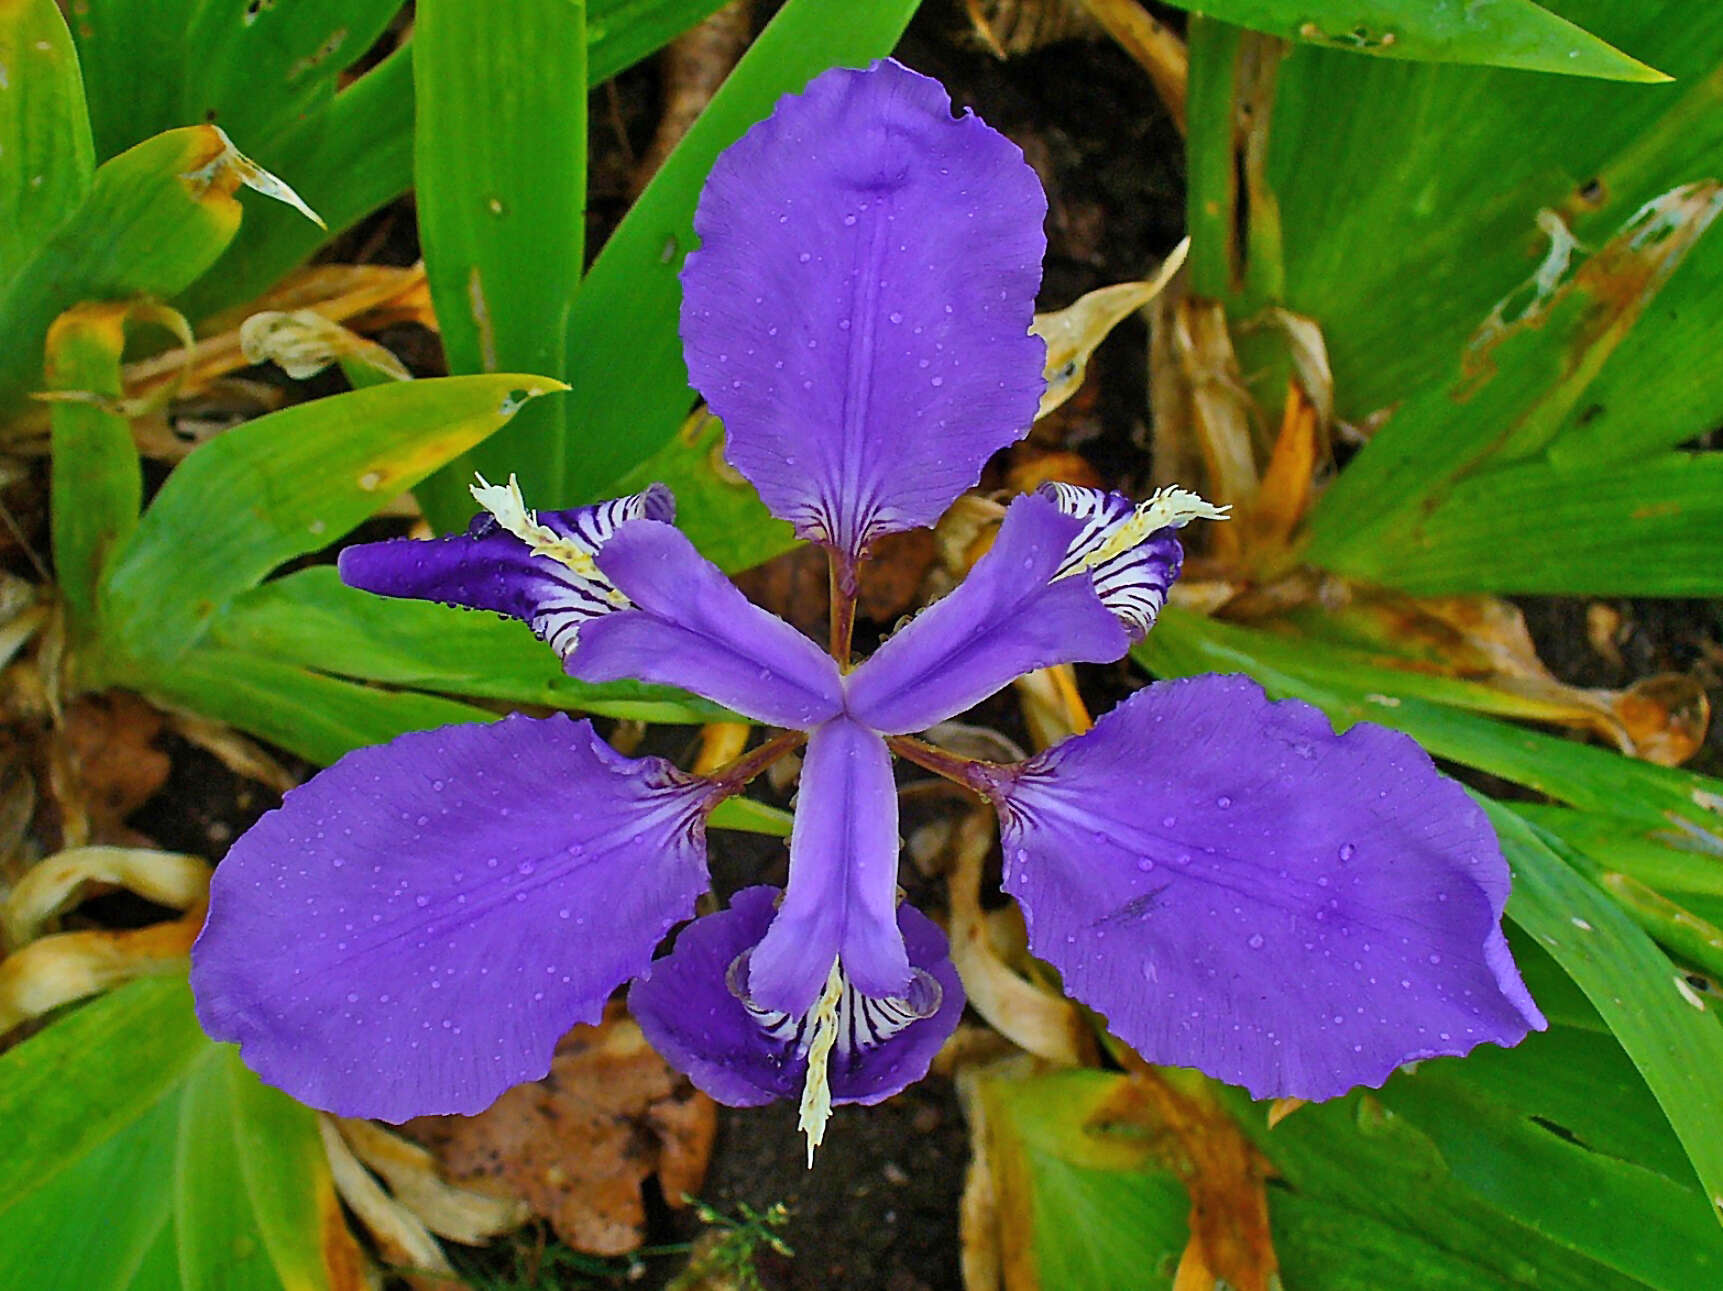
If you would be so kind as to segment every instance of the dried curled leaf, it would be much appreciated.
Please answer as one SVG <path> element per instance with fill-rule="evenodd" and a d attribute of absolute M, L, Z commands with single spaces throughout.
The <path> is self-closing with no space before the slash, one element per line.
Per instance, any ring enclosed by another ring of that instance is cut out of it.
<path fill-rule="evenodd" d="M 217 126 L 207 125 L 200 128 L 214 136 L 207 160 L 178 176 L 195 198 L 200 200 L 211 191 L 230 195 L 243 186 L 291 206 L 321 228 L 328 228 L 321 217 L 307 205 L 289 185 L 239 152 L 227 134 Z"/>
<path fill-rule="evenodd" d="M 979 810 L 960 821 L 953 840 L 949 887 L 951 907 L 950 938 L 952 959 L 962 979 L 971 1006 L 994 1028 L 1025 1050 L 1057 1065 L 1081 1065 L 1095 1061 L 1095 1036 L 1081 1009 L 1068 999 L 1031 983 L 1012 969 L 1001 954 L 980 906 L 979 890 L 982 865 L 992 847 L 994 825 L 991 811 Z"/>
<path fill-rule="evenodd" d="M 289 311 L 262 311 L 246 319 L 239 329 L 240 348 L 250 363 L 274 362 L 293 379 L 307 379 L 334 363 L 349 358 L 395 380 L 411 380 L 411 373 L 390 351 L 315 310 L 305 309 Z"/>
<path fill-rule="evenodd" d="M 355 1157 L 387 1183 L 393 1199 L 436 1235 L 468 1245 L 480 1245 L 494 1236 L 520 1227 L 531 1216 L 528 1206 L 518 1199 L 502 1198 L 452 1185 L 441 1176 L 431 1152 L 374 1122 L 335 1117 L 335 1124 Z"/>
<path fill-rule="evenodd" d="M 202 858 L 148 849 L 92 846 L 72 849 L 41 861 L 24 876 L 0 907 L 0 917 L 11 945 L 19 946 L 32 940 L 44 924 L 98 890 L 121 887 L 160 905 L 185 910 L 207 898 L 211 867 Z"/>
<path fill-rule="evenodd" d="M 179 920 L 127 932 L 85 931 L 52 935 L 35 941 L 0 962 L 0 1035 L 56 1008 L 143 975 L 158 972 L 185 958 L 202 925 L 205 911 L 201 903 Z"/>
<path fill-rule="evenodd" d="M 389 1195 L 352 1152 L 331 1117 L 318 1115 L 319 1130 L 337 1192 L 370 1235 L 384 1261 L 397 1268 L 454 1279 L 455 1273 L 442 1249 L 423 1223 L 400 1203 Z"/>
<path fill-rule="evenodd" d="M 1037 412 L 1037 418 L 1044 417 L 1067 401 L 1082 384 L 1091 354 L 1121 321 L 1155 300 L 1184 265 L 1191 241 L 1187 238 L 1180 242 L 1153 276 L 1143 280 L 1112 285 L 1089 292 L 1064 309 L 1037 314 L 1030 330 L 1046 341 L 1046 384 Z"/>

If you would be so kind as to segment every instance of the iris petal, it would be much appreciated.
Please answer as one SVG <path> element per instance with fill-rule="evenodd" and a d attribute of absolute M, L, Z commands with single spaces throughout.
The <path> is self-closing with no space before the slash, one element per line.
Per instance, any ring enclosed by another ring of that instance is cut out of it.
<path fill-rule="evenodd" d="M 732 965 L 759 943 L 774 915 L 775 888 L 753 887 L 737 893 L 728 910 L 698 919 L 680 933 L 672 954 L 655 962 L 630 990 L 629 1007 L 655 1049 L 715 1099 L 730 1106 L 753 1106 L 800 1094 L 806 1070 L 806 1054 L 798 1051 L 794 1035 L 776 1039 L 730 987 Z M 920 1079 L 961 1016 L 965 998 L 943 933 L 921 913 L 906 905 L 898 908 L 895 918 L 912 966 L 938 984 L 938 1003 L 931 1014 L 908 1023 L 878 1043 L 859 1042 L 847 1030 L 834 1050 L 830 1066 L 832 1103 L 877 1103 Z"/>
<path fill-rule="evenodd" d="M 641 493 L 567 511 L 527 512 L 512 478 L 508 486 L 485 485 L 474 493 L 497 508 L 477 514 L 466 533 L 425 541 L 399 539 L 348 547 L 339 555 L 340 576 L 348 585 L 385 596 L 430 600 L 472 609 L 489 610 L 523 620 L 564 657 L 571 653 L 583 625 L 616 609 L 619 603 L 590 560 L 609 540 L 619 525 L 638 518 L 666 524 L 674 519 L 674 500 L 668 489 L 657 483 Z M 566 561 L 546 552 L 562 549 Z M 535 545 L 521 534 L 540 539 Z"/>
<path fill-rule="evenodd" d="M 1379 1085 L 1400 1063 L 1466 1051 L 1482 1041 L 1511 1045 L 1545 1023 L 1513 966 L 1500 926 L 1509 873 L 1483 812 L 1408 737 L 1365 723 L 1337 736 L 1319 711 L 1296 701 L 1270 702 L 1247 677 L 1202 677 L 1149 686 L 1079 736 L 1018 767 L 997 770 L 990 791 L 1001 811 L 1006 887 L 1023 906 L 1032 950 L 1058 968 L 1069 993 L 1107 1015 L 1113 1031 L 1153 1062 L 1196 1067 L 1257 1095 L 1328 1098 L 1358 1084 Z"/>
<path fill-rule="evenodd" d="M 1123 656 L 1131 641 L 1127 631 L 1105 606 L 1086 577 L 1056 578 L 1083 526 L 1044 497 L 1028 495 L 1013 500 L 992 547 L 952 593 L 921 612 L 891 638 L 848 679 L 848 710 L 862 723 L 889 734 L 918 730 L 961 713 L 1027 671 L 1064 662 L 1108 662 Z"/>
<path fill-rule="evenodd" d="M 624 524 L 599 555 L 598 566 L 632 604 L 586 626 L 567 667 L 574 676 L 591 682 L 634 679 L 679 686 L 755 720 L 805 730 L 836 714 L 842 706 L 841 681 L 834 661 L 797 630 L 752 603 L 674 527 L 646 522 Z"/>
<path fill-rule="evenodd" d="M 815 729 L 807 744 L 790 844 L 791 874 L 782 908 L 752 958 L 747 989 L 759 1006 L 797 1017 L 806 1012 L 824 987 L 834 959 L 841 959 L 844 974 L 865 994 L 884 997 L 903 993 L 911 975 L 895 915 L 897 905 L 898 807 L 889 751 L 878 735 L 843 717 Z"/>
<path fill-rule="evenodd" d="M 584 723 L 559 716 L 421 731 L 350 754 L 301 787 L 236 843 L 213 877 L 209 919 L 193 951 L 192 979 L 200 1020 L 214 1038 L 239 1042 L 243 1058 L 262 1078 L 314 1107 L 395 1121 L 426 1113 L 476 1113 L 509 1086 L 545 1074 L 557 1039 L 574 1023 L 597 1021 L 613 988 L 646 968 L 656 944 L 705 887 L 704 819 L 713 787 L 657 759 L 629 760 L 614 752 Z"/>
<path fill-rule="evenodd" d="M 1042 388 L 1043 343 L 1029 334 L 1044 245 L 1045 196 L 1017 146 L 967 113 L 953 120 L 948 95 L 938 83 L 887 60 L 865 71 L 831 70 L 791 97 L 717 159 L 694 216 L 702 246 L 685 263 L 682 332 L 691 380 L 726 425 L 729 461 L 755 485 L 767 506 L 808 538 L 854 558 L 880 534 L 929 525 L 978 475 L 993 451 L 1021 437 L 1033 420 Z"/>

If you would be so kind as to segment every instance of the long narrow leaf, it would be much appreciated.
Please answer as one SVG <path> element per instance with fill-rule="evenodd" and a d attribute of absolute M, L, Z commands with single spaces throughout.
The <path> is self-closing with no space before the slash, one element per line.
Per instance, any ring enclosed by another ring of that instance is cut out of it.
<path fill-rule="evenodd" d="M 121 396 L 120 362 L 125 343 L 125 326 L 130 305 L 77 307 L 56 321 L 47 340 L 47 377 L 52 390 L 77 396 L 51 405 L 52 452 L 50 514 L 55 575 L 74 639 L 87 637 L 95 627 L 96 596 L 101 573 L 109 554 L 125 541 L 137 524 L 142 498 L 142 470 L 128 418 L 98 401 Z"/>
<path fill-rule="evenodd" d="M 1418 594 L 1487 591 L 1553 594 L 1694 597 L 1723 595 L 1723 456 L 1674 452 L 1652 460 L 1599 469 L 1560 469 L 1540 462 L 1494 470 L 1461 479 L 1433 505 L 1382 531 L 1373 544 L 1348 549 L 1343 561 L 1346 570 Z"/>
<path fill-rule="evenodd" d="M 50 323 L 67 309 L 85 301 L 127 298 L 139 294 L 169 296 L 185 288 L 214 261 L 238 229 L 242 208 L 232 194 L 238 180 L 222 167 L 229 147 L 217 130 L 202 126 L 160 134 L 101 166 L 84 200 L 9 281 L 0 281 L 0 388 L 0 416 L 17 410 L 31 391 L 41 389 L 42 347 Z"/>
<path fill-rule="evenodd" d="M 318 764 L 328 764 L 355 748 L 382 743 L 404 733 L 445 725 L 494 720 L 498 714 L 436 695 L 381 689 L 333 677 L 273 659 L 213 646 L 202 646 L 185 654 L 171 667 L 129 682 L 163 706 L 189 709 L 244 730 Z"/>
<path fill-rule="evenodd" d="M 586 41 L 584 0 L 517 0 L 501 11 L 456 0 L 420 0 L 412 49 L 417 106 L 415 173 L 418 217 L 429 282 L 451 372 L 534 371 L 560 376 L 564 363 L 567 311 L 582 274 L 586 175 Z M 467 488 L 475 471 L 499 479 L 531 468 L 494 440 L 464 455 L 420 489 L 420 501 L 437 527 L 453 528 L 471 511 Z M 559 444 L 564 440 L 566 401 L 553 401 L 525 411 L 507 438 Z"/>
<path fill-rule="evenodd" d="M 395 686 L 664 723 L 698 723 L 731 717 L 722 708 L 671 689 L 637 682 L 582 683 L 564 674 L 556 654 L 518 621 L 426 602 L 387 599 L 344 586 L 331 566 L 316 566 L 268 582 L 238 596 L 212 626 L 212 644 L 328 673 Z"/>
<path fill-rule="evenodd" d="M 271 205 L 253 204 L 242 229 L 216 264 L 175 302 L 189 317 L 200 321 L 222 310 L 251 301 L 312 254 L 334 232 L 340 232 L 407 191 L 412 181 L 412 129 L 414 109 L 410 52 L 399 50 L 340 92 L 324 110 L 292 121 L 270 140 L 258 159 L 292 183 L 329 226 L 326 231 Z"/>
<path fill-rule="evenodd" d="M 505 374 L 390 384 L 312 401 L 247 423 L 200 447 L 173 473 L 108 571 L 105 586 L 106 634 L 141 659 L 170 662 L 197 640 L 226 601 L 290 558 L 323 549 L 392 498 L 508 421 L 526 401 L 555 389 L 556 383 L 537 377 Z"/>
<path fill-rule="evenodd" d="M 80 203 L 90 184 L 94 165 L 93 147 L 77 59 L 64 19 L 53 0 L 17 0 L 0 8 L 0 67 L 6 68 L 7 85 L 0 89 L 0 283 L 9 282 L 61 221 Z"/>
<path fill-rule="evenodd" d="M 1469 63 L 1625 81 L 1660 82 L 1668 77 L 1531 0 L 1300 0 L 1170 0 L 1176 4 L 1237 25 L 1292 40 L 1388 58 L 1430 62 Z"/>

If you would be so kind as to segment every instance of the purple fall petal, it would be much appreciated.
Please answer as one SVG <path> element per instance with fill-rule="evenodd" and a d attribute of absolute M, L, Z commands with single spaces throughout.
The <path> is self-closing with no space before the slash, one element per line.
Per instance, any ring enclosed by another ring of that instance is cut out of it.
<path fill-rule="evenodd" d="M 1052 580 L 1083 525 L 1045 498 L 1029 494 L 1013 500 L 992 547 L 955 590 L 916 616 L 855 671 L 847 683 L 849 712 L 861 723 L 888 734 L 919 730 L 963 712 L 1025 672 L 1063 662 L 1110 662 L 1125 654 L 1131 636 L 1098 597 L 1088 577 Z"/>
<path fill-rule="evenodd" d="M 729 987 L 731 964 L 759 943 L 773 917 L 777 889 L 756 886 L 737 893 L 728 910 L 696 920 L 680 933 L 673 953 L 657 962 L 630 988 L 629 1008 L 656 1050 L 712 1097 L 730 1106 L 753 1106 L 800 1094 L 806 1067 L 806 1055 L 797 1053 L 794 1039 L 774 1038 Z M 896 918 L 913 967 L 929 974 L 940 987 L 938 1009 L 871 1047 L 850 1044 L 848 1034 L 841 1038 L 829 1071 L 834 1104 L 879 1102 L 921 1078 L 962 1015 L 964 996 L 943 932 L 912 907 L 900 906 Z"/>
<path fill-rule="evenodd" d="M 694 222 L 703 245 L 686 260 L 681 331 L 691 380 L 726 425 L 729 461 L 755 484 L 767 506 L 805 537 L 855 557 L 875 536 L 931 524 L 963 489 L 974 484 L 987 457 L 1028 430 L 1042 390 L 1043 343 L 1028 333 L 1044 247 L 1045 195 L 1017 146 L 969 114 L 953 120 L 948 95 L 938 83 L 888 60 L 863 71 L 837 69 L 817 77 L 802 95 L 789 97 L 718 159 L 701 195 Z"/>
<path fill-rule="evenodd" d="M 1329 1098 L 1359 1084 L 1380 1085 L 1400 1063 L 1465 1051 L 1482 1042 L 1514 1044 L 1545 1022 L 1515 970 L 1499 925 L 1510 880 L 1484 813 L 1406 736 L 1364 723 L 1336 736 L 1320 711 L 1297 701 L 1269 702 L 1255 682 L 1243 677 L 1201 677 L 1150 686 L 1118 707 L 1091 730 L 1018 767 L 996 770 L 989 791 L 1002 812 L 1005 886 L 1023 906 L 1032 950 L 1060 970 L 1069 993 L 1107 1015 L 1113 1031 L 1152 1062 L 1194 1067 L 1263 1096 Z"/>
<path fill-rule="evenodd" d="M 465 608 L 492 611 L 528 622 L 535 634 L 566 656 L 584 624 L 615 609 L 601 584 L 549 556 L 535 554 L 526 542 L 499 524 L 490 512 L 480 511 L 465 533 L 426 541 L 402 539 L 351 546 L 339 553 L 339 573 L 347 585 L 384 596 L 430 600 Z M 640 518 L 668 525 L 675 517 L 674 499 L 666 486 L 655 484 L 638 494 L 572 510 L 539 512 L 535 519 L 559 538 L 571 540 L 589 553 L 600 551 L 621 523 Z"/>
<path fill-rule="evenodd" d="M 634 604 L 586 625 L 567 667 L 572 676 L 591 682 L 636 679 L 678 686 L 758 721 L 805 730 L 841 711 L 841 682 L 835 663 L 800 632 L 751 602 L 674 527 L 647 523 L 632 523 L 622 526 L 600 554 L 597 565 Z"/>
<path fill-rule="evenodd" d="M 790 844 L 791 869 L 786 898 L 770 929 L 752 957 L 747 987 L 757 1005 L 795 1016 L 805 1013 L 823 988 L 834 958 L 841 958 L 844 974 L 864 994 L 884 997 L 902 993 L 909 979 L 909 966 L 897 925 L 898 806 L 889 753 L 880 736 L 843 717 L 815 729 L 807 743 Z"/>
<path fill-rule="evenodd" d="M 213 877 L 209 919 L 192 952 L 192 980 L 200 1021 L 213 1038 L 238 1042 L 248 1066 L 302 1102 L 342 1114 L 398 1121 L 422 1114 L 478 1112 L 513 1084 L 544 1075 L 556 1040 L 574 1023 L 597 1021 L 611 990 L 646 967 L 658 941 L 705 887 L 704 819 L 713 788 L 657 759 L 629 760 L 614 752 L 584 723 L 559 716 L 422 731 L 351 753 L 303 786 L 235 843 Z"/>

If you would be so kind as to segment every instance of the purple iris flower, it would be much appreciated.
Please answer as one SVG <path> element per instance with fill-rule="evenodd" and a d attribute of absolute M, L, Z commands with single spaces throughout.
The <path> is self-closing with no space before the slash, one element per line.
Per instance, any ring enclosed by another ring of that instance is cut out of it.
<path fill-rule="evenodd" d="M 676 530 L 666 489 L 558 513 L 529 511 L 516 483 L 473 489 L 484 510 L 465 535 L 350 547 L 340 561 L 350 585 L 518 616 L 587 681 L 633 678 L 679 686 L 781 732 L 711 777 L 616 753 L 585 723 L 558 716 L 428 730 L 350 754 L 299 789 L 236 843 L 215 876 L 209 921 L 192 954 L 199 1017 L 267 1080 L 315 1107 L 385 1119 L 480 1110 L 508 1086 L 544 1074 L 557 1038 L 631 978 L 630 1008 L 659 1050 L 720 1101 L 740 1106 L 799 1096 L 812 1151 L 832 1103 L 879 1101 L 922 1076 L 964 1002 L 941 930 L 900 901 L 893 751 L 960 780 L 999 809 L 1007 890 L 1022 903 L 1033 951 L 1149 1061 L 1197 1067 L 1258 1094 L 1327 1098 L 1419 1058 L 1514 1042 L 1545 1023 L 1517 975 L 1500 927 L 1510 876 L 1483 814 L 1407 737 L 1366 724 L 1337 736 L 1317 711 L 1232 676 L 1150 685 L 1081 734 L 1017 766 L 965 761 L 913 739 L 1036 667 L 1116 660 L 1152 626 L 1183 558 L 1176 529 L 1222 512 L 1177 489 L 1145 501 L 1057 484 L 1011 502 L 994 545 L 962 584 L 852 667 L 849 643 L 858 563 L 879 536 L 930 524 L 1035 417 L 1044 351 L 1030 332 L 1046 200 L 1018 149 L 971 115 L 954 118 L 942 87 L 891 62 L 822 75 L 719 158 L 699 204 L 682 319 L 689 372 L 727 428 L 730 459 L 774 511 L 832 554 L 834 619 L 829 651 L 750 602 Z M 653 953 L 706 888 L 705 820 L 774 758 L 805 744 L 786 892 L 751 887 Z"/>

